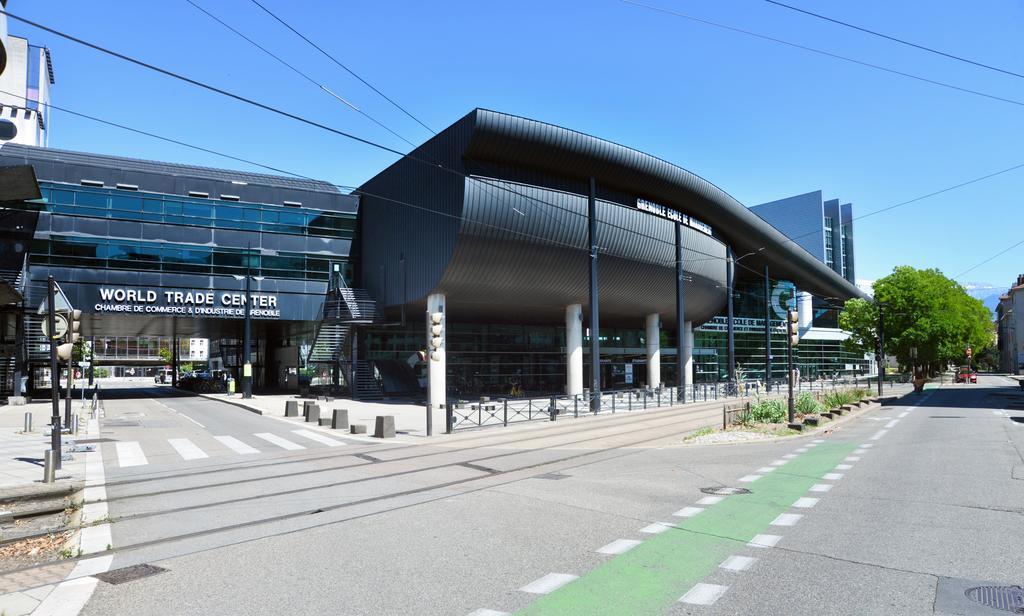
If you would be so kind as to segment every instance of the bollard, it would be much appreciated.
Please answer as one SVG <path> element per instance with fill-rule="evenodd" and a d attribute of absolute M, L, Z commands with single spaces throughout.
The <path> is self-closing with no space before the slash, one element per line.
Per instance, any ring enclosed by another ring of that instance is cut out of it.
<path fill-rule="evenodd" d="M 506 428 L 508 424 L 508 400 L 503 398 L 503 424 Z"/>
<path fill-rule="evenodd" d="M 31 433 L 33 428 L 32 427 L 32 413 L 27 411 L 24 415 L 24 427 L 23 432 L 27 433 Z"/>
<path fill-rule="evenodd" d="M 56 462 L 58 459 L 57 452 L 51 449 L 44 452 L 44 474 L 43 483 L 53 483 L 55 479 L 55 472 Z"/>
<path fill-rule="evenodd" d="M 79 430 L 79 417 L 77 414 L 72 416 L 72 433 L 77 435 Z"/>
<path fill-rule="evenodd" d="M 616 411 L 615 403 L 617 395 L 614 393 L 611 394 L 612 406 L 612 413 L 613 415 Z"/>
<path fill-rule="evenodd" d="M 284 417 L 298 417 L 298 401 L 293 400 L 291 401 L 286 401 Z"/>
<path fill-rule="evenodd" d="M 549 416 L 549 420 L 553 422 L 556 421 L 557 413 L 556 401 L 553 395 L 551 399 L 551 404 L 548 410 Z"/>
<path fill-rule="evenodd" d="M 320 414 L 321 410 L 319 405 L 314 404 L 309 406 L 305 420 L 307 422 L 319 423 Z"/>
<path fill-rule="evenodd" d="M 575 394 L 574 399 L 574 417 L 578 419 L 578 408 L 579 396 Z M 552 417 L 552 421 L 554 420 Z"/>
<path fill-rule="evenodd" d="M 451 434 L 454 426 L 454 416 L 451 404 L 447 404 L 445 409 L 446 415 L 446 434 Z"/>
<path fill-rule="evenodd" d="M 392 438 L 396 437 L 395 420 L 394 416 L 382 416 L 380 415 L 375 417 L 375 427 L 373 436 L 376 438 Z"/>
<path fill-rule="evenodd" d="M 349 428 L 348 409 L 334 409 L 332 418 L 331 427 L 333 429 L 338 429 L 345 430 Z"/>

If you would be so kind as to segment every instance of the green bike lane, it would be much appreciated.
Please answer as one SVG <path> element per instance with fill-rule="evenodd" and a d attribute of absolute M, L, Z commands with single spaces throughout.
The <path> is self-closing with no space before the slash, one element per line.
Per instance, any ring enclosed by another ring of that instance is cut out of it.
<path fill-rule="evenodd" d="M 857 447 L 855 442 L 822 443 L 748 484 L 749 494 L 732 495 L 654 536 L 569 583 L 538 599 L 517 613 L 532 616 L 578 614 L 621 614 L 625 615 L 662 614 L 683 595 L 719 567 L 724 560 L 738 552 L 754 549 L 746 547 L 756 536 L 767 533 L 778 516 L 789 511 L 792 505 Z"/>

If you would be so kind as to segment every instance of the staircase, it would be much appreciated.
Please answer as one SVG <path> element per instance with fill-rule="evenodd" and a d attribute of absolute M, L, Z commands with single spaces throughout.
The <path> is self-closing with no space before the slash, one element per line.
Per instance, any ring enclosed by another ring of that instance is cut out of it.
<path fill-rule="evenodd" d="M 320 311 L 314 341 L 307 355 L 307 363 L 336 366 L 340 369 L 354 399 L 373 400 L 383 398 L 383 389 L 371 362 L 353 357 L 353 343 L 357 326 L 372 324 L 381 320 L 374 301 L 365 290 L 349 288 L 339 274 L 331 282 Z"/>

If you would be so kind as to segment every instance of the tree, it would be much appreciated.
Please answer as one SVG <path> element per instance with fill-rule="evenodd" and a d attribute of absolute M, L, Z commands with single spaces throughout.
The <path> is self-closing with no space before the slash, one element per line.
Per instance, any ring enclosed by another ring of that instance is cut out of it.
<path fill-rule="evenodd" d="M 159 348 L 158 354 L 162 361 L 166 364 L 170 364 L 172 361 L 172 353 L 170 349 L 165 347 Z"/>
<path fill-rule="evenodd" d="M 883 311 L 884 321 L 885 353 L 896 357 L 900 364 L 927 366 L 933 371 L 951 363 L 961 363 L 966 360 L 965 349 L 970 346 L 976 355 L 982 353 L 994 344 L 991 312 L 978 300 L 969 296 L 961 286 L 935 269 L 919 270 L 909 266 L 895 267 L 892 274 L 876 281 L 874 285 L 875 300 L 852 299 L 847 302 L 839 318 L 840 327 L 852 334 L 846 345 L 852 350 L 873 354 L 877 345 L 879 303 Z M 911 354 L 916 349 L 916 360 Z"/>

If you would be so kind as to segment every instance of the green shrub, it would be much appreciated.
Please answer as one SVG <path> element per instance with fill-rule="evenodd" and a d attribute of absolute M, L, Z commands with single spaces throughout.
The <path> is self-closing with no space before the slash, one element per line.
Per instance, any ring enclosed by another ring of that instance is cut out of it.
<path fill-rule="evenodd" d="M 824 397 L 824 403 L 827 408 L 832 409 L 837 408 L 850 403 L 854 401 L 853 397 L 849 391 L 844 390 L 840 390 L 826 393 Z"/>
<path fill-rule="evenodd" d="M 823 409 L 821 405 L 810 393 L 801 393 L 796 399 L 794 403 L 795 411 L 802 414 L 806 415 L 818 413 Z"/>
<path fill-rule="evenodd" d="M 750 422 L 759 423 L 780 423 L 786 418 L 787 412 L 786 406 L 781 399 L 769 399 L 767 400 L 760 400 L 752 405 L 749 413 L 747 413 L 745 418 Z"/>

